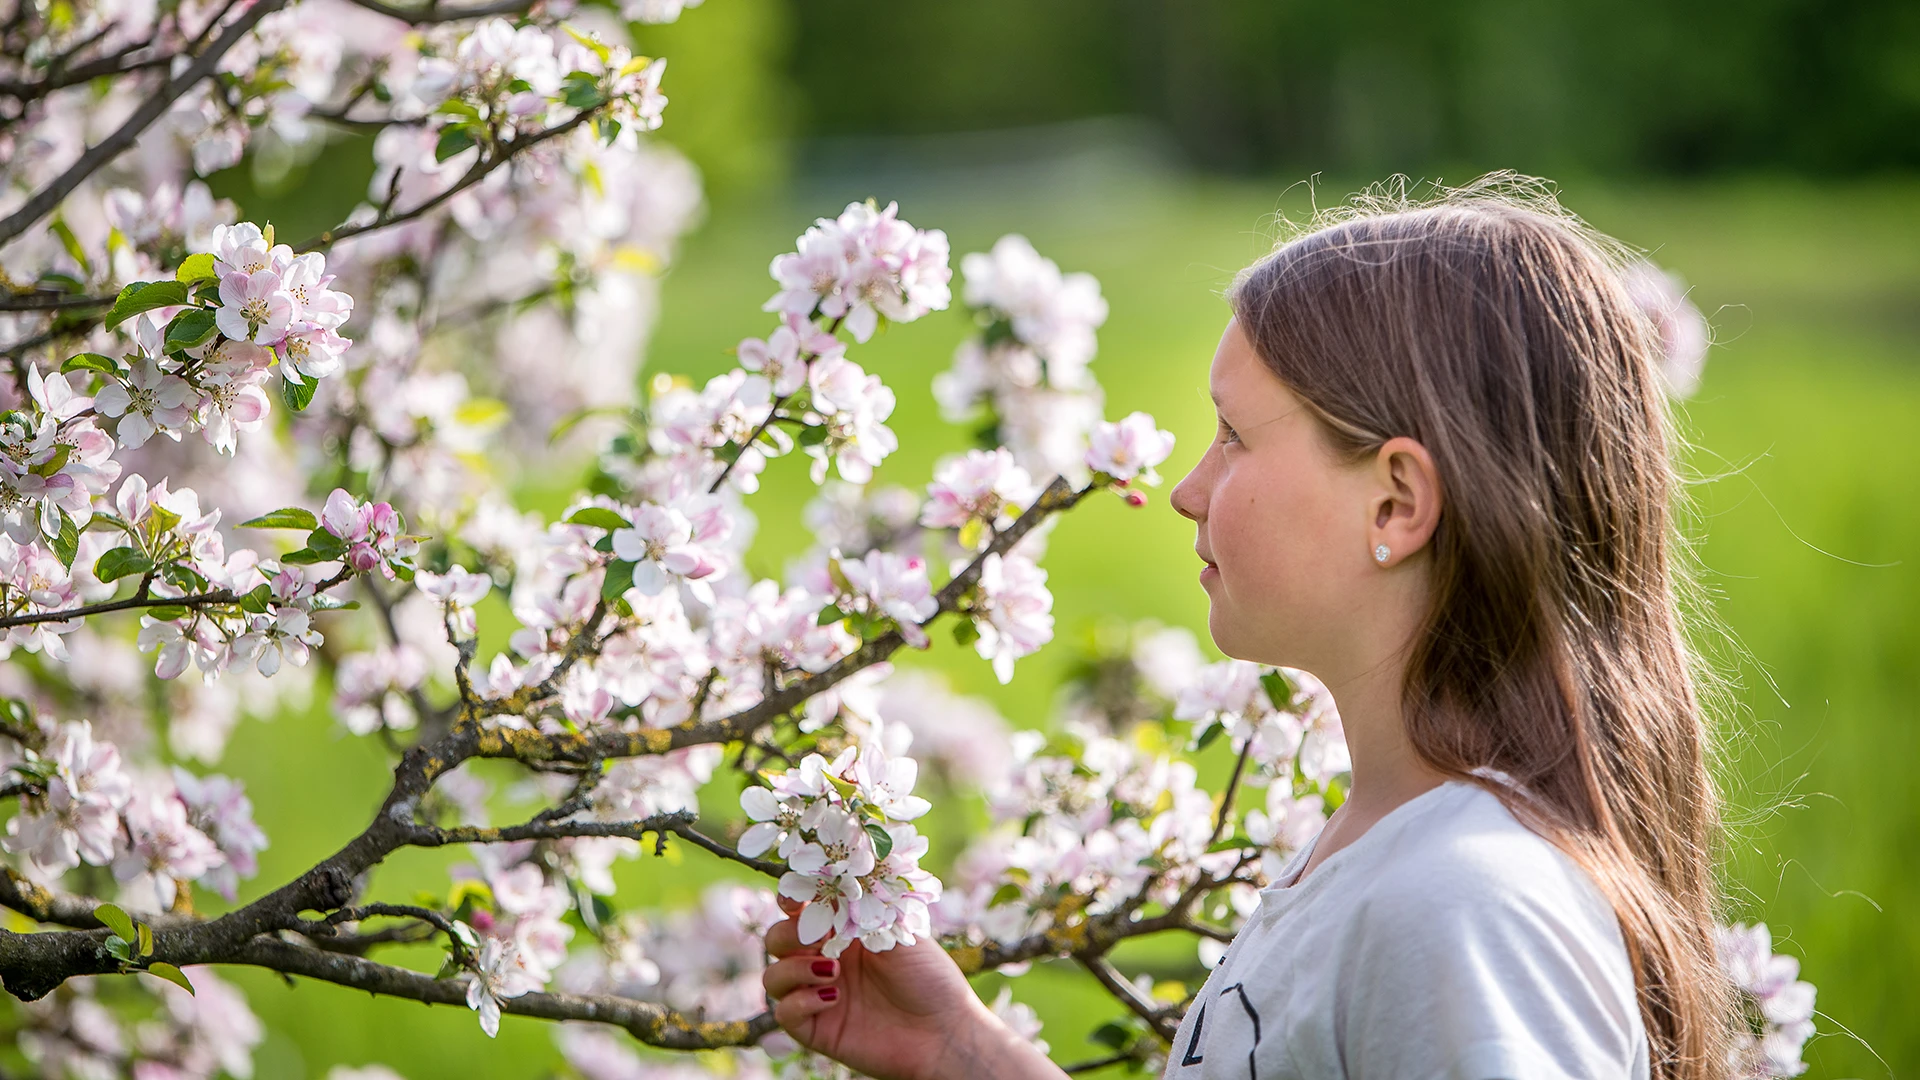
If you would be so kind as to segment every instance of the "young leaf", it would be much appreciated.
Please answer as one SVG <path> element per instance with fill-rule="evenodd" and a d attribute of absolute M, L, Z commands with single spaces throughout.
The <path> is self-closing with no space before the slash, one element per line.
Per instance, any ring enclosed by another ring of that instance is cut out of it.
<path fill-rule="evenodd" d="M 214 256 L 209 253 L 198 253 L 187 257 L 176 270 L 175 280 L 189 287 L 203 281 L 217 280 L 214 264 Z"/>
<path fill-rule="evenodd" d="M 66 373 L 81 370 L 97 371 L 109 374 L 118 374 L 119 364 L 111 358 L 97 353 L 81 353 L 67 359 L 61 366 L 61 372 Z"/>
<path fill-rule="evenodd" d="M 177 281 L 134 282 L 122 290 L 103 321 L 104 327 L 111 329 L 135 315 L 158 308 L 185 304 L 188 299 L 188 287 Z"/>
<path fill-rule="evenodd" d="M 188 978 L 181 969 L 172 964 L 164 962 L 155 962 L 147 966 L 147 971 L 179 986 L 191 994 L 195 993 L 194 988 Z"/>
<path fill-rule="evenodd" d="M 108 938 L 105 942 L 105 948 L 110 954 L 124 963 L 131 959 L 132 948 L 128 940 L 117 936 Z"/>
<path fill-rule="evenodd" d="M 124 910 L 110 903 L 103 903 L 96 907 L 93 913 L 98 920 L 111 930 L 122 940 L 132 942 L 135 938 L 134 922 Z"/>
<path fill-rule="evenodd" d="M 317 388 L 317 382 L 312 379 L 296 382 L 283 376 L 282 385 L 282 395 L 283 401 L 291 411 L 297 412 L 304 411 L 311 401 Z"/>
<path fill-rule="evenodd" d="M 598 506 L 583 507 L 565 519 L 566 523 L 584 525 L 607 530 L 612 530 L 631 527 L 631 522 L 617 512 Z"/>
<path fill-rule="evenodd" d="M 613 561 L 608 564 L 603 582 L 602 597 L 608 600 L 620 599 L 633 583 L 634 563 L 622 561 Z"/>
<path fill-rule="evenodd" d="M 308 535 L 306 547 L 328 561 L 344 557 L 347 552 L 347 546 L 340 538 L 323 528 L 316 527 Z"/>
<path fill-rule="evenodd" d="M 435 151 L 436 162 L 444 162 L 476 144 L 472 129 L 466 124 L 452 124 L 443 129 L 438 140 Z"/>
<path fill-rule="evenodd" d="M 57 217 L 50 223 L 49 228 L 61 242 L 64 249 L 86 273 L 91 274 L 93 266 L 84 249 L 68 225 L 61 219 Z"/>
<path fill-rule="evenodd" d="M 138 949 L 138 955 L 144 957 L 152 955 L 154 951 L 154 942 L 152 928 L 148 925 L 140 922 L 136 926 Z"/>
<path fill-rule="evenodd" d="M 168 352 L 196 348 L 211 339 L 217 331 L 214 313 L 208 309 L 194 308 L 178 313 L 167 327 L 164 342 L 164 350 Z"/>
<path fill-rule="evenodd" d="M 1296 691 L 1289 679 L 1280 671 L 1271 671 L 1260 676 L 1260 681 L 1274 707 L 1278 710 L 1284 711 L 1290 709 Z"/>
<path fill-rule="evenodd" d="M 319 521 L 312 512 L 297 506 L 279 509 L 241 523 L 240 527 L 251 528 L 312 530 L 318 527 Z"/>
<path fill-rule="evenodd" d="M 241 598 L 240 605 L 243 610 L 256 614 L 264 614 L 268 612 L 272 594 L 270 585 L 262 583 L 246 594 Z"/>
<path fill-rule="evenodd" d="M 95 565 L 94 574 L 101 582 L 110 582 L 126 576 L 144 574 L 154 568 L 149 558 L 132 547 L 118 547 L 110 550 L 100 556 Z"/>
<path fill-rule="evenodd" d="M 883 860 L 887 858 L 893 848 L 893 839 L 888 831 L 881 825 L 877 823 L 870 822 L 863 826 L 875 845 L 875 860 Z"/>
<path fill-rule="evenodd" d="M 51 543 L 53 550 L 64 566 L 70 570 L 76 557 L 79 537 L 79 529 L 65 511 L 60 511 L 61 528 L 58 535 L 52 538 Z"/>

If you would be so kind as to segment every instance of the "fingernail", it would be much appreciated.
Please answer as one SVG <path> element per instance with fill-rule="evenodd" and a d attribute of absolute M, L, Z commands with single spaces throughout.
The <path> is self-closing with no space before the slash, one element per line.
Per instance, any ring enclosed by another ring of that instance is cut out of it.
<path fill-rule="evenodd" d="M 829 986 L 820 988 L 817 992 L 821 1000 L 828 1002 L 836 1001 L 839 993 L 838 987 Z"/>
<path fill-rule="evenodd" d="M 811 971 L 815 976 L 824 977 L 832 977 L 836 972 L 837 962 L 830 959 L 815 960 L 811 965 Z"/>

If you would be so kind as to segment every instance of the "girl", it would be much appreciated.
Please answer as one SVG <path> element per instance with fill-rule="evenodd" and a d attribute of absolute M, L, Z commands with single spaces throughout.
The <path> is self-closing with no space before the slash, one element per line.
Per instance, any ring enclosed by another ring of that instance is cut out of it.
<path fill-rule="evenodd" d="M 1676 494 L 1655 329 L 1627 295 L 1620 249 L 1560 209 L 1540 184 L 1496 175 L 1422 205 L 1375 200 L 1282 247 L 1240 275 L 1209 378 L 1219 420 L 1217 437 L 1171 499 L 1195 523 L 1213 639 L 1227 656 L 1311 670 L 1334 692 L 1354 762 L 1350 795 L 1315 841 L 1261 895 L 1260 904 L 1190 1006 L 1170 1051 L 1165 1077 L 1712 1080 L 1726 1073 L 1727 993 L 1713 958 L 1715 796 L 1704 762 L 1706 740 L 1677 611 L 1671 503 Z M 766 983 L 780 1024 L 802 1043 L 877 1078 L 1060 1077 L 1061 1071 L 993 1018 L 937 943 L 828 960 L 800 946 L 792 919 L 769 931 Z"/>

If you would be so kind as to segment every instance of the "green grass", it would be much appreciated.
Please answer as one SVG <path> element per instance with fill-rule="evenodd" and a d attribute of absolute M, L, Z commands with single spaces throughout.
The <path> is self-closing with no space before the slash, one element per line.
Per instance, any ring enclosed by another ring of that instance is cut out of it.
<path fill-rule="evenodd" d="M 1732 800 L 1741 826 L 1734 865 L 1740 915 L 1765 918 L 1820 988 L 1823 1033 L 1810 1050 L 1814 1076 L 1880 1076 L 1920 1070 L 1909 973 L 1920 964 L 1920 868 L 1920 801 L 1906 775 L 1920 748 L 1920 714 L 1908 689 L 1920 658 L 1920 502 L 1909 442 L 1920 425 L 1920 187 L 1895 183 L 1839 189 L 1757 182 L 1688 188 L 1572 187 L 1571 206 L 1686 276 L 1721 333 L 1701 393 L 1685 410 L 1698 486 L 1706 582 L 1733 637 Z M 648 368 L 704 376 L 724 368 L 738 339 L 767 331 L 765 263 L 812 219 L 861 196 L 900 197 L 908 220 L 949 230 L 956 253 L 983 249 L 1004 231 L 1022 231 L 1066 268 L 1097 273 L 1113 306 L 1097 363 L 1113 415 L 1146 408 L 1182 440 L 1166 471 L 1177 478 L 1210 437 L 1204 369 L 1226 315 L 1218 294 L 1235 269 L 1268 248 L 1283 185 L 1079 176 L 1070 182 L 1028 177 L 890 191 L 831 185 L 716 214 L 670 276 Z M 543 1077 L 556 1061 L 547 1025 L 510 1018 L 490 1044 L 467 1012 L 382 1000 L 306 981 L 291 989 L 264 973 L 239 974 L 271 1033 L 255 1075 L 290 1080 L 321 1076 L 331 1064 L 387 1060 L 408 1077 Z M 361 829 L 384 788 L 387 759 L 373 742 L 344 737 L 318 707 L 239 730 L 225 767 L 246 779 L 272 840 L 258 884 L 286 880 Z M 1204 628 L 1189 526 L 1166 508 L 1163 488 L 1143 511 L 1102 498 L 1060 524 L 1047 561 L 1063 640 L 1098 618 L 1150 618 Z M 853 355 L 896 387 L 903 447 L 881 478 L 918 486 L 938 455 L 963 447 L 965 435 L 938 422 L 927 386 L 969 328 L 950 312 L 893 330 Z M 998 687 L 983 661 L 948 644 L 912 661 L 946 669 L 963 689 L 989 696 L 1017 726 L 1040 725 L 1070 653 L 1062 641 L 1023 663 L 1014 687 Z M 1015 985 L 1042 1013 L 1061 1061 L 1092 1055 L 1080 1034 L 1111 1013 L 1081 978 L 1040 970 Z M 792 461 L 752 504 L 761 519 L 755 569 L 775 574 L 793 551 L 804 486 Z M 624 867 L 623 903 L 688 900 L 716 870 L 692 855 L 677 869 L 650 858 Z M 375 873 L 373 895 L 403 900 L 417 888 L 442 888 L 453 855 L 409 853 Z"/>

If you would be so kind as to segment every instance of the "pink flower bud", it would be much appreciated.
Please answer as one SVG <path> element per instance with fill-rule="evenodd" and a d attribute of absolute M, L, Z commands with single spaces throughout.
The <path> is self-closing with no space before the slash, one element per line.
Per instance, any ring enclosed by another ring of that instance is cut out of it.
<path fill-rule="evenodd" d="M 380 566 L 383 560 L 377 550 L 369 544 L 363 542 L 355 544 L 349 549 L 346 560 L 351 567 L 358 572 L 368 572 Z"/>

